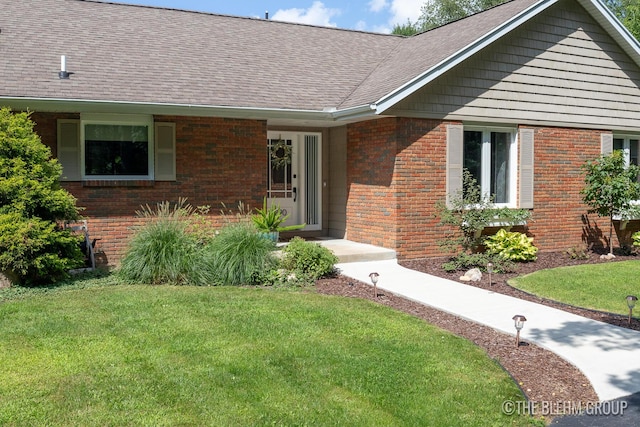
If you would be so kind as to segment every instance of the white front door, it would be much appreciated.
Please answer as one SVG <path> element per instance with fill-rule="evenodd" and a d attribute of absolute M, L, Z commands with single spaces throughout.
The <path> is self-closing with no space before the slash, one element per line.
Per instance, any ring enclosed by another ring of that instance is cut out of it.
<path fill-rule="evenodd" d="M 305 133 L 269 131 L 268 135 L 267 148 L 268 159 L 267 196 L 268 205 L 278 205 L 289 217 L 284 225 L 306 224 L 305 230 L 321 230 L 321 178 L 320 174 L 321 156 L 321 135 L 317 133 Z"/>

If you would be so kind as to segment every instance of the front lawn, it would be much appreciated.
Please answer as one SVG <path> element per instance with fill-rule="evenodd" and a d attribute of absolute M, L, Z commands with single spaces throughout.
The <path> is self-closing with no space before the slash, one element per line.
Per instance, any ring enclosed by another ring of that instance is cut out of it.
<path fill-rule="evenodd" d="M 66 426 L 141 425 L 165 426 L 182 425 L 395 425 L 480 426 L 527 425 L 533 421 L 525 417 L 507 417 L 500 412 L 504 400 L 523 401 L 523 395 L 508 375 L 477 346 L 410 316 L 367 301 L 325 296 L 307 292 L 258 288 L 139 286 L 104 286 L 105 278 L 100 286 L 82 286 L 17 296 L 13 290 L 0 291 L 10 297 L 0 304 L 0 425 L 62 425 Z"/>
<path fill-rule="evenodd" d="M 627 295 L 635 295 L 640 297 L 640 262 L 636 260 L 628 261 L 593 264 L 556 268 L 547 270 L 541 270 L 534 273 L 512 279 L 509 282 L 512 286 L 535 295 L 575 306 L 621 314 L 628 314 L 628 309 L 625 299 Z"/>

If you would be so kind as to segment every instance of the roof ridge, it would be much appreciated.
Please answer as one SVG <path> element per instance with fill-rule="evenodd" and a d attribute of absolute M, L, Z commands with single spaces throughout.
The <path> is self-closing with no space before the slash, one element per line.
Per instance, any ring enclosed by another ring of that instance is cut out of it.
<path fill-rule="evenodd" d="M 227 18 L 247 20 L 259 22 L 270 22 L 279 24 L 308 27 L 314 28 L 349 32 L 400 38 L 405 38 L 405 36 L 389 33 L 383 33 L 346 28 L 326 26 L 270 19 L 266 19 L 258 17 L 233 15 L 214 12 L 201 11 L 189 9 L 184 9 L 173 7 L 149 5 L 142 4 L 126 3 L 126 0 L 121 1 L 109 0 L 73 0 L 73 1 L 111 5 L 152 9 L 189 13 L 222 17 Z"/>

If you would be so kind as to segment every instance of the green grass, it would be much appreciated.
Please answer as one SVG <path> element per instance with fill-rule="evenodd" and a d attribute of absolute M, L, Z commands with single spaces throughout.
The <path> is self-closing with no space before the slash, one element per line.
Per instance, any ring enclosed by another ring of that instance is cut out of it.
<path fill-rule="evenodd" d="M 512 279 L 509 284 L 519 289 L 543 297 L 575 306 L 621 314 L 629 314 L 625 299 L 628 294 L 640 295 L 640 261 L 627 261 L 564 267 L 540 271 L 527 275 Z"/>
<path fill-rule="evenodd" d="M 228 287 L 108 286 L 109 278 L 67 288 L 22 294 L 9 290 L 0 306 L 0 425 L 100 426 L 111 425 L 195 426 L 208 425 L 332 425 L 387 426 L 391 425 L 478 426 L 529 425 L 531 418 L 501 415 L 501 403 L 507 399 L 523 401 L 523 396 L 509 376 L 480 349 L 465 340 L 431 326 L 418 319 L 366 301 L 324 296 L 307 292 Z"/>

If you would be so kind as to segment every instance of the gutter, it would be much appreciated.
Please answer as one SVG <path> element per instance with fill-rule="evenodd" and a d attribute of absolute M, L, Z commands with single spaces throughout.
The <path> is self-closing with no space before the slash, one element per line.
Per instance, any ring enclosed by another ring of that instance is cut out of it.
<path fill-rule="evenodd" d="M 239 118 L 261 119 L 278 118 L 309 120 L 333 120 L 335 114 L 331 111 L 305 110 L 270 108 L 240 107 L 208 105 L 137 102 L 98 100 L 13 97 L 0 96 L 0 105 L 6 105 L 16 108 L 41 112 L 72 112 L 95 113 L 117 113 L 166 115 Z"/>

